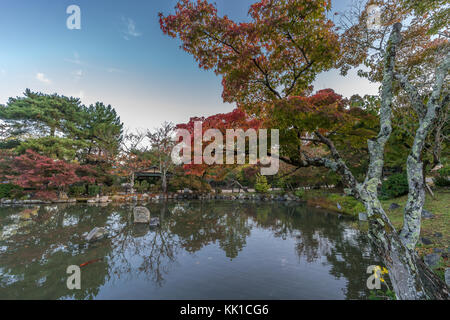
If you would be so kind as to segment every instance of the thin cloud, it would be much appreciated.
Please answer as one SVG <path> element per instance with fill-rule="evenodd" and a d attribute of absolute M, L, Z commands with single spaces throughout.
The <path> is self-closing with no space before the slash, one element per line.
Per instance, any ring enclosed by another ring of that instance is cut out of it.
<path fill-rule="evenodd" d="M 126 40 L 130 40 L 131 37 L 138 37 L 142 35 L 142 33 L 137 30 L 136 24 L 133 19 L 129 18 L 122 18 L 122 20 L 125 26 L 124 30 L 122 31 L 123 35 L 123 38 Z"/>
<path fill-rule="evenodd" d="M 109 68 L 104 69 L 109 73 L 121 73 L 125 72 L 123 70 L 111 67 Z"/>
<path fill-rule="evenodd" d="M 47 84 L 51 83 L 50 79 L 47 78 L 44 73 L 37 73 L 35 78 L 39 81 Z"/>
<path fill-rule="evenodd" d="M 77 81 L 79 81 L 83 76 L 83 70 L 79 69 L 80 70 L 74 70 L 76 71 L 72 72 L 73 77 L 74 75 L 74 80 Z"/>
<path fill-rule="evenodd" d="M 67 59 L 65 59 L 65 61 L 75 64 L 80 65 L 84 65 L 84 62 L 80 60 L 80 57 L 78 53 L 74 51 L 73 58 Z"/>

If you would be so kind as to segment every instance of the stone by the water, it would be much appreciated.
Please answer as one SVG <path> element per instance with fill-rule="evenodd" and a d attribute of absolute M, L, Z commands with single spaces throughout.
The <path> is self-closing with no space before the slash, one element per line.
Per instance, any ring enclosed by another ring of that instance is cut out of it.
<path fill-rule="evenodd" d="M 429 254 L 424 257 L 424 262 L 431 268 L 436 267 L 438 264 L 441 257 L 440 255 L 436 253 L 431 253 L 433 254 Z"/>
<path fill-rule="evenodd" d="M 427 219 L 435 218 L 434 217 L 434 215 L 430 212 L 424 209 L 422 211 L 422 218 Z"/>
<path fill-rule="evenodd" d="M 134 223 L 150 223 L 150 212 L 146 207 L 138 206 L 133 209 L 134 219 Z"/>
<path fill-rule="evenodd" d="M 392 203 L 389 208 L 389 210 L 394 210 L 398 208 L 401 208 L 399 207 L 401 206 L 396 203 Z"/>
<path fill-rule="evenodd" d="M 176 205 L 173 209 L 172 212 L 173 214 L 180 213 L 185 213 L 186 210 L 181 206 L 180 205 Z"/>
<path fill-rule="evenodd" d="M 151 218 L 150 221 L 150 226 L 153 227 L 158 227 L 160 225 L 160 221 L 158 217 L 153 217 L 155 218 Z"/>
<path fill-rule="evenodd" d="M 94 227 L 96 228 L 92 229 L 86 237 L 86 240 L 89 241 L 93 241 L 98 240 L 104 237 L 108 234 L 108 232 L 105 228 L 101 227 Z"/>

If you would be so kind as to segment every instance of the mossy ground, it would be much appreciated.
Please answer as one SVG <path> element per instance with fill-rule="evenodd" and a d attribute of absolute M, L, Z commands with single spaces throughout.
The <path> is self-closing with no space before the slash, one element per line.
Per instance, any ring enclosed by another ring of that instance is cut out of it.
<path fill-rule="evenodd" d="M 417 245 L 416 249 L 420 256 L 432 253 L 435 248 L 448 252 L 450 245 L 450 189 L 439 189 L 434 191 L 434 198 L 429 194 L 427 192 L 424 208 L 429 211 L 435 216 L 431 219 L 422 219 L 421 230 L 420 238 L 425 237 L 433 242 L 429 245 L 425 245 L 420 242 Z M 407 200 L 407 196 L 403 196 L 395 199 L 387 200 L 383 200 L 382 204 L 391 221 L 397 230 L 400 230 L 403 225 L 403 210 Z M 442 258 L 440 265 L 435 271 L 439 274 L 443 273 L 447 267 L 450 267 L 450 259 L 447 257 Z M 389 210 L 389 208 L 392 203 L 397 203 L 401 207 L 394 210 Z M 443 236 L 436 236 L 437 232 Z"/>
<path fill-rule="evenodd" d="M 429 245 L 425 245 L 419 242 L 416 249 L 421 256 L 432 253 L 435 248 L 448 252 L 450 245 L 450 189 L 442 188 L 434 191 L 434 198 L 427 192 L 426 199 L 424 208 L 432 213 L 435 217 L 431 219 L 422 219 L 421 236 L 427 238 L 433 242 Z M 304 194 L 304 199 L 307 201 L 308 205 L 315 206 L 353 216 L 357 218 L 360 212 L 365 212 L 364 206 L 358 201 L 351 197 L 343 196 L 342 191 L 334 190 L 307 190 Z M 401 230 L 403 223 L 403 211 L 407 200 L 407 196 L 403 196 L 398 198 L 387 200 L 382 200 L 381 203 L 392 223 L 397 230 Z M 435 270 L 438 274 L 442 273 L 445 268 L 450 266 L 450 259 L 446 257 L 441 259 L 440 266 Z M 400 207 L 394 210 L 388 210 L 392 203 L 397 203 Z M 338 202 L 341 207 L 340 211 L 337 207 Z M 437 232 L 443 236 L 436 236 Z"/>
<path fill-rule="evenodd" d="M 308 205 L 316 207 L 320 207 L 326 209 L 353 216 L 357 218 L 360 212 L 365 212 L 365 208 L 363 204 L 357 200 L 352 197 L 346 196 L 342 194 L 342 192 L 333 189 L 325 190 L 308 190 L 304 192 L 303 199 L 306 200 Z M 340 205 L 341 209 L 338 208 L 338 204 Z"/>

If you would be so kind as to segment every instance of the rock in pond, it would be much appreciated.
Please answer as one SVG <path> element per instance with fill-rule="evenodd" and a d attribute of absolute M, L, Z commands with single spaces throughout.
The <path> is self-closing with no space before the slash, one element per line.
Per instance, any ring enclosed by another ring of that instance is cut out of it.
<path fill-rule="evenodd" d="M 435 218 L 434 217 L 434 215 L 430 212 L 424 209 L 422 211 L 422 218 L 427 219 Z"/>
<path fill-rule="evenodd" d="M 89 241 L 95 241 L 105 237 L 108 233 L 108 232 L 105 228 L 101 227 L 94 227 L 96 228 L 92 229 L 86 237 L 86 240 Z"/>
<path fill-rule="evenodd" d="M 438 264 L 441 257 L 440 255 L 436 253 L 431 253 L 433 254 L 429 254 L 424 257 L 424 262 L 431 268 L 436 267 Z"/>
<path fill-rule="evenodd" d="M 149 223 L 151 227 L 156 227 L 160 226 L 160 221 L 158 217 L 155 217 L 150 219 L 150 223 Z"/>
<path fill-rule="evenodd" d="M 133 209 L 134 219 L 134 223 L 146 223 L 146 224 L 150 223 L 150 212 L 146 207 L 138 206 Z"/>

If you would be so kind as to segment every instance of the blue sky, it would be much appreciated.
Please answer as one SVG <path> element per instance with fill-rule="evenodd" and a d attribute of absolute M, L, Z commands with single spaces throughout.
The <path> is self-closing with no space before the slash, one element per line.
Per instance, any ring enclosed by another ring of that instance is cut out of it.
<path fill-rule="evenodd" d="M 45 92 L 80 97 L 83 103 L 88 104 L 100 101 L 114 106 L 128 128 L 153 128 L 165 120 L 177 123 L 188 121 L 190 116 L 210 115 L 221 112 L 231 111 L 235 106 L 222 103 L 220 78 L 216 77 L 212 71 L 202 71 L 192 57 L 179 48 L 179 41 L 163 35 L 159 27 L 158 12 L 171 13 L 177 0 L 2 0 L 0 6 L 0 103 L 6 103 L 8 97 L 21 95 L 25 88 Z M 355 93 L 377 94 L 377 86 L 357 77 L 355 71 L 343 80 L 335 70 L 319 76 L 315 84 L 316 90 L 331 87 L 344 96 L 349 96 Z M 247 12 L 252 0 L 215 0 L 220 14 L 226 14 L 234 20 L 243 21 L 247 18 Z M 67 15 L 66 8 L 74 3 L 81 8 L 81 30 L 69 30 L 66 26 Z M 343 12 L 352 0 L 334 0 L 332 10 Z"/>

